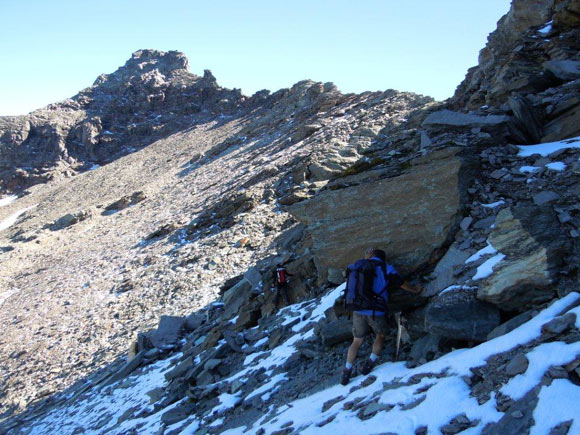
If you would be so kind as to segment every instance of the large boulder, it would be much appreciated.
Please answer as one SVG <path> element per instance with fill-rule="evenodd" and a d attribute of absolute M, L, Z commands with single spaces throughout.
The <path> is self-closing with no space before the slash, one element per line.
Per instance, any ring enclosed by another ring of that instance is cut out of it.
<path fill-rule="evenodd" d="M 482 116 L 451 111 L 444 109 L 431 114 L 423 121 L 423 126 L 434 125 L 438 125 L 454 127 L 468 127 L 473 128 L 496 127 L 510 121 L 510 117 L 503 115 L 492 115 Z"/>
<path fill-rule="evenodd" d="M 290 213 L 300 221 L 306 224 L 313 237 L 313 253 L 320 280 L 326 279 L 329 268 L 342 269 L 362 255 L 368 246 L 376 246 L 385 250 L 390 261 L 396 264 L 402 273 L 412 272 L 425 264 L 438 259 L 441 248 L 447 244 L 458 228 L 463 202 L 465 186 L 471 176 L 469 161 L 458 155 L 459 148 L 448 148 L 416 160 L 408 171 L 397 177 L 376 180 L 342 189 L 325 191 L 313 198 L 293 205 L 289 209 Z"/>
<path fill-rule="evenodd" d="M 446 292 L 433 299 L 427 306 L 425 316 L 425 330 L 430 334 L 455 339 L 475 341 L 485 341 L 489 333 L 500 324 L 500 314 L 499 309 L 491 304 L 477 300 L 474 292 L 470 290 L 456 290 Z"/>
<path fill-rule="evenodd" d="M 184 317 L 174 316 L 162 315 L 157 329 L 147 334 L 149 339 L 154 347 L 163 348 L 166 346 L 171 346 L 177 343 L 182 333 L 185 321 Z"/>
<path fill-rule="evenodd" d="M 552 120 L 545 126 L 545 135 L 542 137 L 541 142 L 552 142 L 580 135 L 580 104 L 577 104 Z"/>
<path fill-rule="evenodd" d="M 521 311 L 551 299 L 555 293 L 554 283 L 557 276 L 557 270 L 562 258 L 569 249 L 569 241 L 561 230 L 557 217 L 550 206 L 535 206 L 531 204 L 522 204 L 504 209 L 498 214 L 494 228 L 490 235 L 490 242 L 497 250 L 506 256 L 494 269 L 494 273 L 480 284 L 477 295 L 479 299 L 493 303 L 506 310 L 516 310 Z"/>

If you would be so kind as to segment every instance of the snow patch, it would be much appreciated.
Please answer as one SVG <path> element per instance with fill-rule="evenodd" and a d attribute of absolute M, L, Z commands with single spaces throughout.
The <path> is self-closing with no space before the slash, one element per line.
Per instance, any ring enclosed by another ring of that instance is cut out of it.
<path fill-rule="evenodd" d="M 497 250 L 488 242 L 487 241 L 487 246 L 484 248 L 478 251 L 467 259 L 464 264 L 466 264 L 477 261 L 482 257 L 486 255 L 492 255 L 497 253 Z"/>
<path fill-rule="evenodd" d="M 502 200 L 488 204 L 480 204 L 485 208 L 495 208 L 501 205 L 505 204 L 505 201 L 503 200 Z"/>
<path fill-rule="evenodd" d="M 14 195 L 9 195 L 11 196 L 7 196 L 1 199 L 0 200 L 0 207 L 8 205 L 17 199 L 18 199 L 18 196 Z"/>
<path fill-rule="evenodd" d="M 499 263 L 505 258 L 504 254 L 500 253 L 489 259 L 479 266 L 475 275 L 472 279 L 477 280 L 486 278 L 492 275 L 495 266 Z"/>
<path fill-rule="evenodd" d="M 14 213 L 2 221 L 0 223 L 0 231 L 7 229 L 15 223 L 21 215 L 37 206 L 37 204 L 34 205 L 27 208 Z"/>
<path fill-rule="evenodd" d="M 563 171 L 566 167 L 565 163 L 563 162 L 557 161 L 559 162 L 555 162 L 547 164 L 546 163 L 546 167 L 551 170 L 558 171 Z"/>
<path fill-rule="evenodd" d="M 545 143 L 541 144 L 533 145 L 527 145 L 517 146 L 520 150 L 517 156 L 524 157 L 528 157 L 535 154 L 539 154 L 544 157 L 561 150 L 573 148 L 580 148 L 580 137 L 576 137 L 574 138 L 568 139 L 556 142 Z"/>
<path fill-rule="evenodd" d="M 547 35 L 552 29 L 552 21 L 549 22 L 542 28 L 538 30 L 538 34 L 539 33 L 543 35 Z"/>

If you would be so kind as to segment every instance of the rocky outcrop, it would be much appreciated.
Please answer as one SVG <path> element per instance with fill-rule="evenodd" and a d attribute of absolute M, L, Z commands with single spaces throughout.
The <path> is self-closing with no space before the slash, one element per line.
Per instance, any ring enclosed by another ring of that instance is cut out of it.
<path fill-rule="evenodd" d="M 497 250 L 507 256 L 494 270 L 494 274 L 481 284 L 477 294 L 478 298 L 495 304 L 506 310 L 523 310 L 549 300 L 554 296 L 555 289 L 553 285 L 564 257 L 570 246 L 568 239 L 562 233 L 556 216 L 550 207 L 540 207 L 532 205 L 522 204 L 510 209 L 504 209 L 499 213 L 490 236 L 490 241 Z"/>
<path fill-rule="evenodd" d="M 329 268 L 341 270 L 361 256 L 369 246 L 378 246 L 385 249 L 390 259 L 405 272 L 413 272 L 438 257 L 438 252 L 448 241 L 457 229 L 462 210 L 466 184 L 472 175 L 468 163 L 458 154 L 460 149 L 452 148 L 434 153 L 413 162 L 411 168 L 400 175 L 392 178 L 385 178 L 354 186 L 321 193 L 313 200 L 307 200 L 292 206 L 288 209 L 296 218 L 307 224 L 314 240 L 313 250 L 319 275 L 325 279 Z"/>
<path fill-rule="evenodd" d="M 578 0 L 513 0 L 510 11 L 498 22 L 498 28 L 489 36 L 487 45 L 480 53 L 478 66 L 470 69 L 464 82 L 459 86 L 453 99 L 454 105 L 475 109 L 483 105 L 501 105 L 513 91 L 523 94 L 541 92 L 553 86 L 557 86 L 561 80 L 567 81 L 573 79 L 575 71 L 571 75 L 563 72 L 569 69 L 568 57 L 578 50 Z"/>

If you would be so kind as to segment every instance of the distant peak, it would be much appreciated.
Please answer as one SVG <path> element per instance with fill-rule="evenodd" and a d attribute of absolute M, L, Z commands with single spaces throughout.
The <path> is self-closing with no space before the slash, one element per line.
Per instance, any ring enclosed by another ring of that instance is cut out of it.
<path fill-rule="evenodd" d="M 124 68 L 135 69 L 145 72 L 152 69 L 156 69 L 165 74 L 177 70 L 189 70 L 189 63 L 187 58 L 184 53 L 177 51 L 170 51 L 166 52 L 152 49 L 142 49 L 133 53 L 131 58 L 126 62 Z"/>

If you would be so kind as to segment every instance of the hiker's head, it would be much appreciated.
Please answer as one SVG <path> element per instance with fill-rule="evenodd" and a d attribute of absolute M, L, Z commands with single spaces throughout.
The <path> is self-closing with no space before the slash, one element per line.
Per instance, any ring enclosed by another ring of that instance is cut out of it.
<path fill-rule="evenodd" d="M 382 250 L 377 248 L 371 247 L 366 250 L 365 254 L 365 258 L 369 259 L 373 257 L 379 258 L 381 261 L 385 262 L 386 260 L 386 255 L 385 251 Z"/>

